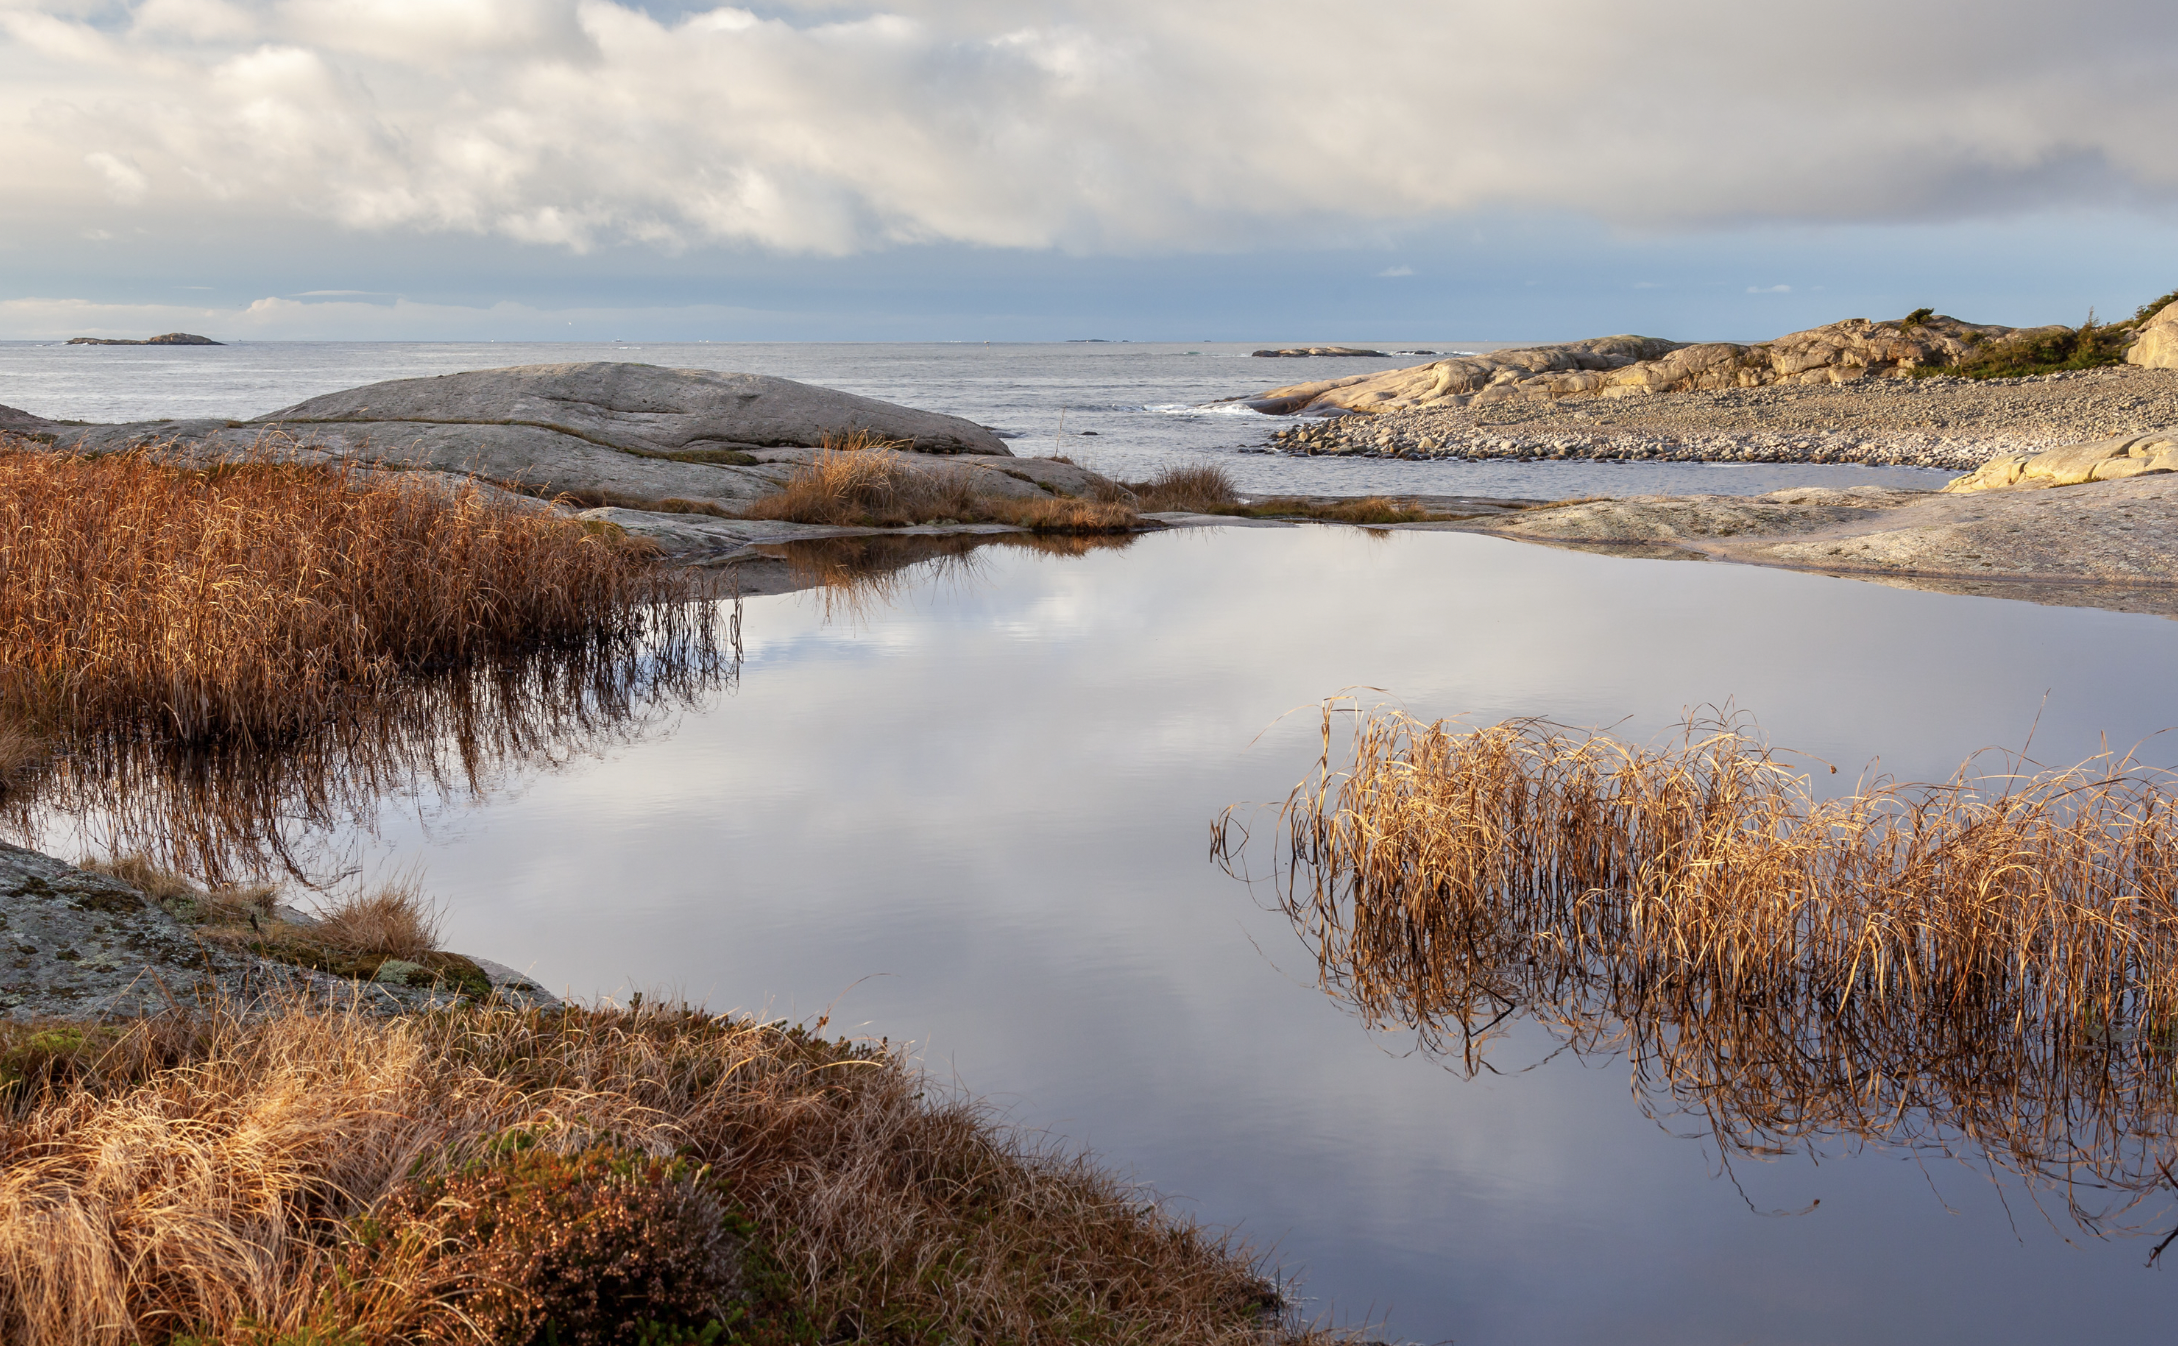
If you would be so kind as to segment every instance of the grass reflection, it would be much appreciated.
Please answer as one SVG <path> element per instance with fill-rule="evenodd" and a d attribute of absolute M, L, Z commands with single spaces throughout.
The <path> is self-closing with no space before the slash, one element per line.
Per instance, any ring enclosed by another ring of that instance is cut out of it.
<path fill-rule="evenodd" d="M 858 623 L 897 603 L 914 590 L 944 584 L 973 585 L 981 574 L 979 552 L 997 546 L 1052 557 L 1080 557 L 1096 551 L 1123 550 L 1135 542 L 1136 534 L 1076 534 L 1004 533 L 1000 534 L 886 535 L 839 537 L 757 547 L 756 553 L 786 562 L 789 588 L 814 592 L 827 621 L 844 620 Z"/>
<path fill-rule="evenodd" d="M 332 849 L 341 834 L 370 825 L 384 801 L 430 794 L 486 795 L 514 773 L 555 769 L 573 759 L 659 732 L 675 715 L 734 683 L 739 671 L 739 603 L 693 602 L 657 608 L 643 620 L 593 638 L 469 661 L 458 668 L 400 678 L 350 697 L 314 724 L 275 742 L 178 740 L 141 726 L 68 732 L 53 740 L 42 766 L 0 795 L 0 822 L 19 836 L 43 838 L 72 831 L 85 853 L 133 854 L 215 884 L 280 873 L 313 884 L 331 880 L 343 859 Z"/>
<path fill-rule="evenodd" d="M 1410 1026 L 1427 1049 L 1469 1074 L 1487 1071 L 1511 1021 L 1527 1016 L 1580 1057 L 1625 1055 L 1650 1115 L 1702 1118 L 1726 1157 L 1900 1146 L 1999 1166 L 2063 1197 L 2069 1215 L 2092 1233 L 2124 1232 L 2142 1200 L 2178 1176 L 2178 803 L 2169 775 L 2112 757 L 2053 771 L 2011 758 L 1993 773 L 1969 764 L 1940 785 L 1864 780 L 1851 792 L 1824 798 L 1811 781 L 1828 767 L 1773 751 L 1740 723 L 1690 721 L 1677 741 L 1654 749 L 1527 719 L 1477 729 L 1334 701 L 1323 707 L 1323 759 L 1279 811 L 1274 845 L 1278 899 L 1318 958 L 1323 984 L 1371 1023 Z M 1214 830 L 1214 852 L 1240 873 L 1247 832 L 1230 810 Z"/>

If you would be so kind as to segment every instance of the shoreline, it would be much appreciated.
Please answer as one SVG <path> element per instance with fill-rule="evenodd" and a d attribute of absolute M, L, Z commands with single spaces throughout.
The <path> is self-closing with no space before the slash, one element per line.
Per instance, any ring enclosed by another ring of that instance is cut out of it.
<path fill-rule="evenodd" d="M 1868 379 L 1833 385 L 1780 385 L 1722 390 L 1569 397 L 1550 402 L 1513 402 L 1312 417 L 1274 432 L 1267 452 L 1292 456 L 1342 456 L 1418 460 L 1460 460 L 1793 463 L 1917 467 L 1968 473 L 1996 457 L 2025 454 L 2178 423 L 2178 371 L 2117 366 L 2027 378 L 1974 381 L 1950 377 Z"/>

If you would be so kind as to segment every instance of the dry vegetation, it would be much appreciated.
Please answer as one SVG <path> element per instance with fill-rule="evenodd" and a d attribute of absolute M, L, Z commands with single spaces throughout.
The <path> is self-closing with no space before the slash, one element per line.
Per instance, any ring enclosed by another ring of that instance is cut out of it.
<path fill-rule="evenodd" d="M 390 1019 L 299 1008 L 251 1020 L 216 1010 L 103 1029 L 0 1025 L 10 1082 L 0 1096 L 0 1337 L 23 1346 L 231 1343 L 290 1346 L 411 1342 L 1008 1342 L 1254 1343 L 1303 1337 L 1271 1325 L 1276 1293 L 1244 1256 L 1078 1159 L 1001 1129 L 975 1105 L 943 1096 L 893 1048 L 826 1041 L 797 1029 L 676 1010 L 538 1012 L 489 1007 Z"/>
<path fill-rule="evenodd" d="M 1008 524 L 1038 532 L 1095 533 L 1127 531 L 1139 526 L 1135 511 L 1123 503 L 1052 495 L 1029 497 L 995 493 L 986 489 L 986 469 L 921 463 L 892 445 L 864 434 L 841 440 L 827 440 L 812 463 L 795 470 L 782 491 L 751 503 L 745 517 L 837 526 L 891 527 L 939 522 Z"/>
<path fill-rule="evenodd" d="M 1472 1071 L 1508 1018 L 1531 1015 L 1581 1052 L 1627 1052 L 1652 1107 L 1703 1115 L 1729 1154 L 1871 1142 L 1981 1155 L 2028 1177 L 2060 1184 L 2083 1226 L 2108 1233 L 2121 1210 L 2169 1182 L 2178 1156 L 2178 799 L 2167 777 L 2108 759 L 2065 770 L 2012 769 L 1919 786 L 1872 779 L 1840 797 L 1818 797 L 1807 776 L 1735 726 L 1690 724 L 1680 742 L 1652 749 L 1525 719 L 1472 730 L 1384 709 L 1355 716 L 1351 759 L 1332 766 L 1334 706 L 1326 706 L 1324 761 L 1279 813 L 1280 898 L 1320 956 L 1324 980 L 1371 1021 L 1405 1023 Z M 1246 833 L 1229 812 L 1215 841 L 1230 866 L 1240 860 Z"/>
<path fill-rule="evenodd" d="M 1381 496 L 1330 500 L 1283 496 L 1243 499 L 1227 469 L 1213 463 L 1165 468 L 1146 481 L 1112 485 L 1104 494 L 1132 505 L 1142 513 L 1174 511 L 1253 518 L 1306 519 L 1368 526 L 1468 517 L 1462 514 L 1433 511 L 1413 501 Z"/>
<path fill-rule="evenodd" d="M 74 734 L 124 722 L 182 740 L 278 740 L 333 717 L 357 694 L 400 676 L 538 643 L 577 642 L 641 623 L 672 596 L 642 558 L 577 523 L 476 487 L 446 488 L 413 475 L 283 463 L 270 454 L 206 469 L 163 462 L 155 452 L 82 459 L 35 449 L 0 447 L 0 719 Z"/>

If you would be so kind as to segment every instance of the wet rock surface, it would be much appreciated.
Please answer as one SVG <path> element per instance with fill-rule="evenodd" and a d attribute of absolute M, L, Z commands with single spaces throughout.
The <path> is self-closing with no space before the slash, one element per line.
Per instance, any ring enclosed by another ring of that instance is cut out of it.
<path fill-rule="evenodd" d="M 431 975 L 363 983 L 258 957 L 224 942 L 203 938 L 174 913 L 127 883 L 36 852 L 0 843 L 0 1015 L 13 1019 L 135 1017 L 215 999 L 244 1004 L 303 996 L 380 1012 L 397 1012 L 453 1003 L 461 990 Z M 500 994 L 528 1003 L 556 1003 L 543 988 L 517 972 L 479 960 L 474 961 Z M 285 912 L 290 919 L 309 920 L 303 913 Z"/>

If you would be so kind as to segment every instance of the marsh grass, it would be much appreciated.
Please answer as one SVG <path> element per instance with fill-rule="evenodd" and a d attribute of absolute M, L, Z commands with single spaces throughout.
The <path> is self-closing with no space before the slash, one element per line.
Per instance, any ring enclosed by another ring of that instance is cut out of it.
<path fill-rule="evenodd" d="M 304 1341 L 484 1343 L 479 1321 L 506 1294 L 499 1258 L 415 1199 L 518 1137 L 535 1153 L 579 1158 L 606 1144 L 622 1154 L 679 1160 L 746 1223 L 748 1295 L 737 1307 L 747 1339 L 770 1341 L 1248 1343 L 1302 1338 L 1270 1321 L 1278 1296 L 1246 1252 L 1159 1207 L 1078 1156 L 998 1125 L 980 1105 L 944 1093 L 890 1045 L 829 1041 L 801 1029 L 673 1009 L 533 1011 L 491 1006 L 389 1019 L 299 1007 L 253 1018 L 216 1006 L 54 1043 L 0 1100 L 0 1336 L 25 1346 Z M 29 1058 L 34 1025 L 0 1025 L 0 1044 Z"/>
<path fill-rule="evenodd" d="M 1792 764 L 1739 723 L 1690 721 L 1675 742 L 1651 748 L 1526 718 L 1479 728 L 1327 703 L 1322 761 L 1278 813 L 1279 898 L 1318 955 L 1324 982 L 1371 1022 L 1405 1024 L 1472 1072 L 1509 1018 L 1531 1016 L 1581 1052 L 1626 1052 L 1651 1106 L 1705 1115 L 1726 1153 L 1764 1154 L 1837 1142 L 1901 1144 L 1990 1159 L 2028 1177 L 2058 1183 L 2083 1226 L 2109 1233 L 2120 1210 L 2167 1183 L 2178 1154 L 2178 797 L 2168 776 L 2113 757 L 2055 770 L 2010 758 L 1990 772 L 1971 761 L 1945 783 L 1903 784 L 1876 777 L 1827 798 L 1812 787 L 1821 763 Z M 1215 828 L 1214 848 L 1232 868 L 1244 857 L 1245 824 L 1230 811 Z M 1351 749 L 1334 765 L 1334 725 L 1351 723 Z"/>
<path fill-rule="evenodd" d="M 940 522 L 1007 524 L 1037 532 L 1094 533 L 1129 531 L 1139 525 L 1135 510 L 1119 501 L 1045 495 L 1030 498 L 987 490 L 986 468 L 918 462 L 898 445 L 863 433 L 840 439 L 828 438 L 812 462 L 795 470 L 779 493 L 751 502 L 744 517 L 836 526 L 893 527 Z"/>
<path fill-rule="evenodd" d="M 0 718 L 51 726 L 59 737 L 128 724 L 179 741 L 278 741 L 339 715 L 358 697 L 408 674 L 532 645 L 583 641 L 641 624 L 679 596 L 644 560 L 580 524 L 473 486 L 449 489 L 411 474 L 296 464 L 268 451 L 210 467 L 167 462 L 155 450 L 81 459 L 37 449 L 0 446 Z"/>

